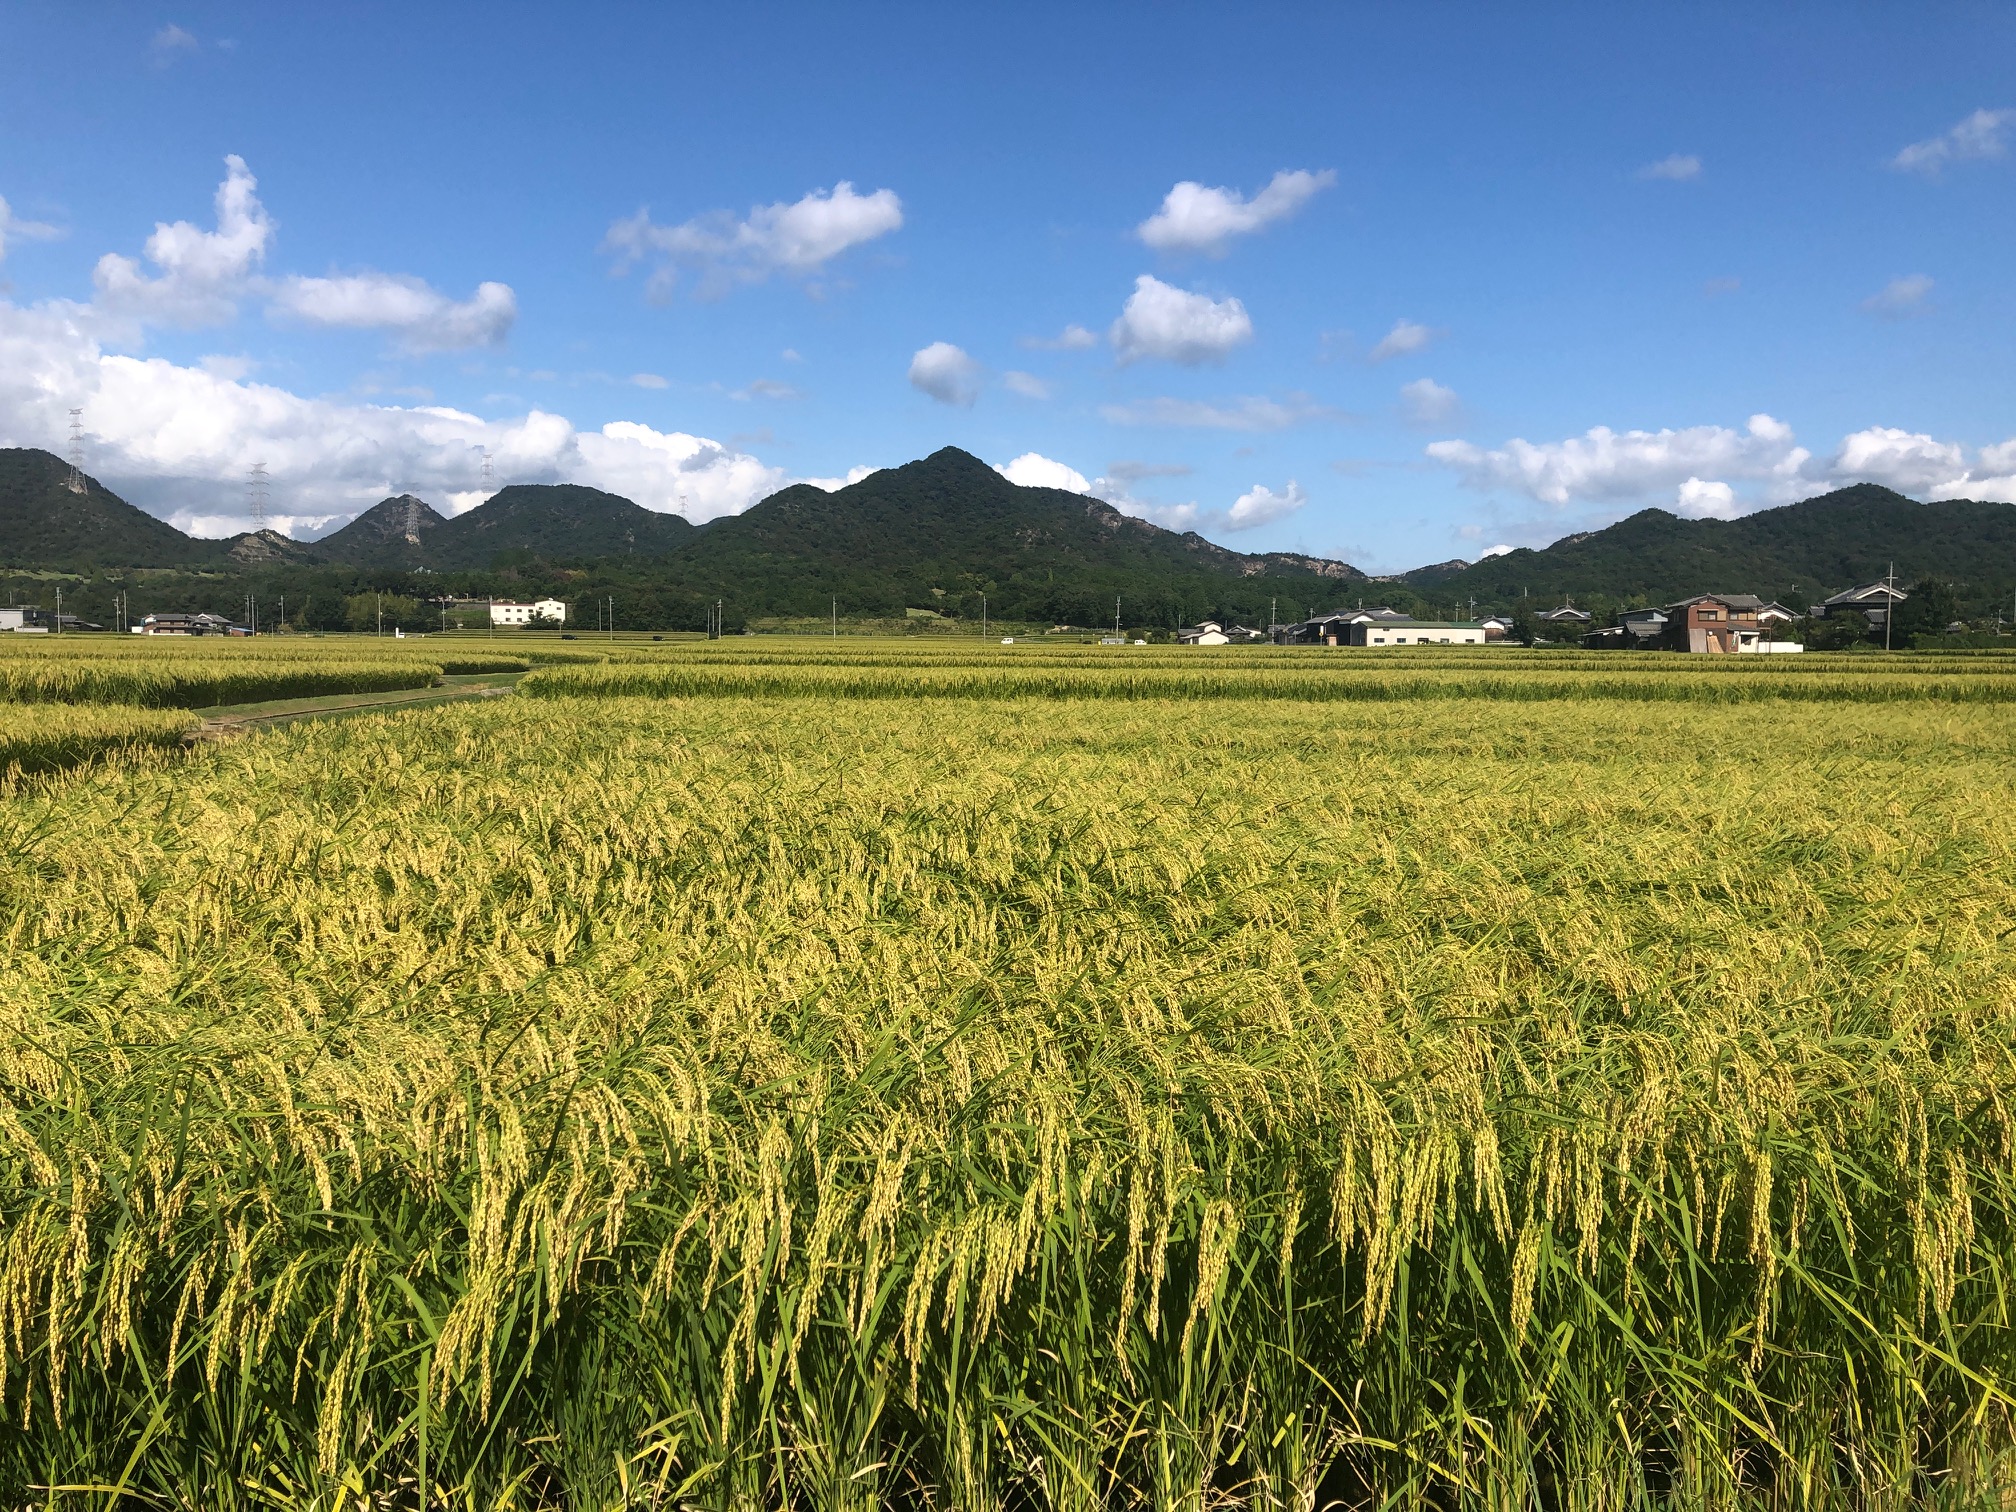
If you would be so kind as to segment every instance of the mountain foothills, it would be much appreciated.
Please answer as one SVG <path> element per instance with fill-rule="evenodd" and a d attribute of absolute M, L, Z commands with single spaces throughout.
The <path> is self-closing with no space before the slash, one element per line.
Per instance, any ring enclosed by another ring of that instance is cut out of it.
<path fill-rule="evenodd" d="M 1361 601 L 1438 615 L 1572 598 L 1590 608 L 1664 602 L 1702 591 L 1751 591 L 1798 606 L 1884 574 L 1952 581 L 1969 609 L 2005 602 L 2016 581 L 2016 507 L 1969 501 L 1922 503 L 1868 484 L 1730 521 L 1684 520 L 1656 508 L 1550 546 L 1373 579 L 1345 562 L 1286 553 L 1245 554 L 1126 515 L 1099 500 L 1060 490 L 1017 487 L 974 456 L 952 448 L 832 491 L 795 484 L 742 513 L 700 525 L 579 485 L 510 485 L 470 511 L 449 518 L 410 493 L 388 498 L 321 540 L 304 544 L 265 529 L 218 541 L 192 539 L 84 477 L 78 492 L 67 463 L 43 450 L 0 450 L 0 569 L 22 574 L 76 578 L 65 598 L 87 617 L 103 617 L 121 590 L 132 613 L 169 608 L 237 612 L 249 597 L 292 599 L 294 622 L 337 629 L 362 595 L 393 598 L 398 618 L 427 623 L 420 601 L 448 597 L 554 597 L 611 604 L 618 628 L 698 628 L 718 601 L 729 627 L 757 618 L 902 616 L 922 610 L 952 617 L 1111 625 L 1116 606 L 1128 626 L 1165 626 L 1206 616 L 1256 623 Z"/>

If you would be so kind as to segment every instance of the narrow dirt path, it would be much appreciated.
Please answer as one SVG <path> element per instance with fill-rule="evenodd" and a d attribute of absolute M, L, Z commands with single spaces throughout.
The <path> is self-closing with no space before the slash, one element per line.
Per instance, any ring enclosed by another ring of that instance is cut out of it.
<path fill-rule="evenodd" d="M 448 678 L 443 683 L 424 688 L 371 693 L 320 696 L 232 706 L 204 714 L 202 723 L 186 737 L 192 742 L 221 739 L 251 730 L 277 727 L 291 722 L 510 695 L 520 673 L 497 673 Z"/>

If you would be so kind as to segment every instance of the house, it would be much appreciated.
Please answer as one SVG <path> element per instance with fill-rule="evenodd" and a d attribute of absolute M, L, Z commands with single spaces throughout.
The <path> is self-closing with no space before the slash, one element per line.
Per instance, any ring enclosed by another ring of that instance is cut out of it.
<path fill-rule="evenodd" d="M 103 631 L 104 626 L 67 613 L 59 615 L 35 606 L 12 606 L 0 608 L 0 633 L 42 634 L 56 632 L 66 633 Z"/>
<path fill-rule="evenodd" d="M 1510 615 L 1495 614 L 1488 615 L 1478 622 L 1484 631 L 1487 642 L 1504 640 L 1511 633 L 1513 621 Z"/>
<path fill-rule="evenodd" d="M 1367 609 L 1361 608 L 1318 615 L 1299 623 L 1276 627 L 1272 635 L 1277 644 L 1311 644 L 1332 645 L 1351 644 L 1348 638 L 1349 626 L 1366 623 L 1406 621 L 1409 617 L 1399 611 L 1383 606 Z"/>
<path fill-rule="evenodd" d="M 1564 601 L 1562 606 L 1536 614 L 1535 618 L 1538 622 L 1569 630 L 1590 624 L 1594 618 L 1590 612 L 1573 608 L 1571 602 Z"/>
<path fill-rule="evenodd" d="M 1765 639 L 1769 626 L 1760 618 L 1766 604 L 1754 594 L 1705 594 L 1664 607 L 1668 618 L 1663 637 L 1664 648 L 1677 651 L 1714 654 L 1804 651 L 1802 644 Z"/>
<path fill-rule="evenodd" d="M 567 619 L 567 605 L 558 599 L 544 598 L 528 603 L 505 600 L 493 600 L 490 604 L 490 619 L 493 626 L 527 626 L 537 623 L 564 624 Z"/>
<path fill-rule="evenodd" d="M 1410 620 L 1368 620 L 1347 626 L 1346 639 L 1335 643 L 1358 647 L 1413 645 L 1483 645 L 1487 641 L 1483 627 L 1477 622 Z"/>
<path fill-rule="evenodd" d="M 1228 642 L 1235 644 L 1247 644 L 1264 642 L 1270 639 L 1268 632 L 1235 624 L 1223 628 Z"/>
<path fill-rule="evenodd" d="M 1640 647 L 1655 646 L 1663 639 L 1670 618 L 1665 611 L 1657 608 L 1647 608 L 1625 611 L 1619 615 L 1619 627 L 1627 632 L 1629 638 L 1624 644 Z"/>
<path fill-rule="evenodd" d="M 223 616 L 205 612 L 191 613 L 167 612 L 146 615 L 133 629 L 136 634 L 191 636 L 216 634 L 227 635 L 251 633 L 248 628 L 235 625 Z"/>
<path fill-rule="evenodd" d="M 1790 623 L 1801 617 L 1789 608 L 1775 601 L 1766 604 L 1757 612 L 1760 625 L 1769 626 Z"/>
<path fill-rule="evenodd" d="M 1220 623 L 1206 620 L 1195 626 L 1180 628 L 1177 633 L 1177 643 L 1185 645 L 1218 646 L 1229 644 L 1229 638 Z"/>
<path fill-rule="evenodd" d="M 1905 600 L 1909 596 L 1886 581 L 1878 581 L 1849 589 L 1828 598 L 1814 608 L 1815 617 L 1821 617 L 1852 611 L 1864 613 L 1871 628 L 1882 628 L 1886 622 L 1891 608 Z"/>

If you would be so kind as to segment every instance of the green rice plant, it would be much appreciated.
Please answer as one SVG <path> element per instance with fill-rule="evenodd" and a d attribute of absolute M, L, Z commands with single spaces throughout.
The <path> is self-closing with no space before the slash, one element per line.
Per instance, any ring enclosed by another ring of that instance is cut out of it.
<path fill-rule="evenodd" d="M 22 774 L 40 774 L 75 766 L 108 754 L 154 748 L 179 747 L 196 720 L 183 713 L 129 708 L 31 708 L 0 704 L 0 784 Z"/>

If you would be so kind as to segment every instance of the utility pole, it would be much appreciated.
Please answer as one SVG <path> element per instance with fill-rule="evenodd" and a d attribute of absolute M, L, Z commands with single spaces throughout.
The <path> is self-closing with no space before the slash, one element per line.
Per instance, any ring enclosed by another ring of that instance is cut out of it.
<path fill-rule="evenodd" d="M 284 594 L 279 596 L 279 619 L 278 624 L 280 628 L 286 625 L 285 605 Z"/>
<path fill-rule="evenodd" d="M 1121 637 L 1121 596 L 1116 593 L 1115 610 L 1115 635 L 1116 639 Z"/>
<path fill-rule="evenodd" d="M 382 591 L 376 591 L 377 634 L 382 637 L 383 629 L 382 618 Z"/>
<path fill-rule="evenodd" d="M 981 595 L 982 600 L 983 620 L 983 640 L 987 639 L 989 635 L 988 626 L 988 609 L 986 595 Z"/>
<path fill-rule="evenodd" d="M 831 599 L 831 628 L 832 638 L 837 639 L 837 594 Z"/>
<path fill-rule="evenodd" d="M 1885 584 L 1888 595 L 1885 610 L 1885 650 L 1890 652 L 1892 644 L 1892 634 L 1891 629 L 1894 616 L 1895 603 L 1894 576 L 1894 561 L 1887 566 Z"/>
<path fill-rule="evenodd" d="M 60 634 L 62 626 L 62 589 L 59 585 L 55 590 L 56 608 L 53 633 Z"/>
<path fill-rule="evenodd" d="M 614 629 L 613 594 L 607 598 L 608 610 L 608 638 L 612 643 L 614 638 Z"/>

